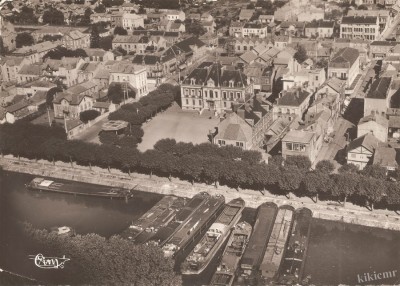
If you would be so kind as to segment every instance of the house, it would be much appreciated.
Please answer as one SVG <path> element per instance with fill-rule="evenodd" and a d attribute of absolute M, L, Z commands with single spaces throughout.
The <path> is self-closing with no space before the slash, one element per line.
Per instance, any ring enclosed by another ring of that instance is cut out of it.
<path fill-rule="evenodd" d="M 205 43 L 196 37 L 189 37 L 172 45 L 164 54 L 169 56 L 172 55 L 176 57 L 178 62 L 186 65 L 190 65 L 192 61 L 195 61 L 201 58 L 204 58 L 205 53 L 207 49 Z"/>
<path fill-rule="evenodd" d="M 80 49 L 89 48 L 90 46 L 90 34 L 85 34 L 81 32 L 78 30 L 72 30 L 64 35 L 62 41 L 63 44 L 66 48 L 71 49 Z"/>
<path fill-rule="evenodd" d="M 145 16 L 136 14 L 124 13 L 122 16 L 122 27 L 127 30 L 130 31 L 134 30 L 139 27 L 144 27 L 144 22 Z"/>
<path fill-rule="evenodd" d="M 241 37 L 243 33 L 243 27 L 245 23 L 237 21 L 238 22 L 232 21 L 229 27 L 229 35 L 235 37 Z"/>
<path fill-rule="evenodd" d="M 265 132 L 272 123 L 272 116 L 270 110 L 270 105 L 261 97 L 257 96 L 250 99 L 245 103 L 234 108 L 234 112 L 228 114 L 217 126 L 217 133 L 213 138 L 213 143 L 219 146 L 225 146 L 230 145 L 242 148 L 246 150 L 257 149 L 263 147 L 264 141 L 264 136 Z"/>
<path fill-rule="evenodd" d="M 109 83 L 126 83 L 130 85 L 136 92 L 136 97 L 139 98 L 143 96 L 147 95 L 148 91 L 147 74 L 147 70 L 145 66 L 140 65 L 136 65 L 130 62 L 124 62 L 120 61 L 122 62 L 117 62 L 112 65 L 110 71 L 110 78 Z"/>
<path fill-rule="evenodd" d="M 241 9 L 239 15 L 239 21 L 246 22 L 250 21 L 253 16 L 253 15 L 255 11 L 254 9 Z"/>
<path fill-rule="evenodd" d="M 372 158 L 374 154 L 376 149 L 379 145 L 379 140 L 374 137 L 374 135 L 369 133 L 357 138 L 348 144 L 346 152 L 347 152 L 347 163 L 356 165 L 360 170 L 364 169 L 366 165 L 371 164 L 373 159 Z"/>
<path fill-rule="evenodd" d="M 114 60 L 114 56 L 112 52 L 110 51 L 106 51 L 102 49 L 98 48 L 86 48 L 84 49 L 88 57 L 88 60 L 91 62 L 104 62 L 112 60 Z"/>
<path fill-rule="evenodd" d="M 0 36 L 2 40 L 3 46 L 7 51 L 11 51 L 15 49 L 16 47 L 16 38 L 17 34 L 12 23 L 9 22 L 4 20 L 2 16 L 0 14 Z"/>
<path fill-rule="evenodd" d="M 287 91 L 283 91 L 278 99 L 276 99 L 276 102 L 273 108 L 273 117 L 275 121 L 279 118 L 286 118 L 290 121 L 297 117 L 302 118 L 308 107 L 309 107 L 312 95 L 310 92 L 297 88 L 293 88 Z"/>
<path fill-rule="evenodd" d="M 148 81 L 154 80 L 156 84 L 162 83 L 163 79 L 172 73 L 177 70 L 177 61 L 175 57 L 169 54 L 164 55 L 164 54 L 159 55 L 153 54 L 148 54 L 144 55 L 136 55 L 132 61 L 133 64 L 146 66 L 147 74 Z"/>
<path fill-rule="evenodd" d="M 95 102 L 92 107 L 92 109 L 99 111 L 102 114 L 109 112 L 111 112 L 115 111 L 115 104 L 113 104 L 110 102 Z"/>
<path fill-rule="evenodd" d="M 23 100 L 16 103 L 5 108 L 6 113 L 5 114 L 5 118 L 8 123 L 12 124 L 16 121 L 25 117 L 35 112 L 28 109 L 30 104 L 28 100 Z"/>
<path fill-rule="evenodd" d="M 268 92 L 272 92 L 274 77 L 274 72 L 272 66 L 264 67 L 266 66 L 256 63 L 254 63 L 244 68 L 244 74 L 246 74 L 248 82 L 248 84 L 253 84 L 253 89 L 256 94 L 258 92 L 256 91 Z"/>
<path fill-rule="evenodd" d="M 53 83 L 42 78 L 41 79 L 30 81 L 20 84 L 16 87 L 16 94 L 19 95 L 23 95 L 27 97 L 28 98 L 32 97 L 35 93 L 39 91 L 46 92 L 53 88 L 57 86 L 57 85 Z"/>
<path fill-rule="evenodd" d="M 42 66 L 39 64 L 27 64 L 23 66 L 22 66 L 18 73 L 17 77 L 17 81 L 18 83 L 22 83 L 35 80 L 42 76 Z"/>
<path fill-rule="evenodd" d="M 328 65 L 328 78 L 336 77 L 346 81 L 348 87 L 350 87 L 360 72 L 360 59 L 358 50 L 353 48 L 343 48 L 338 51 L 332 58 Z"/>
<path fill-rule="evenodd" d="M 250 92 L 251 86 L 247 84 L 247 79 L 245 74 L 241 71 L 228 66 L 223 66 L 219 64 L 210 62 L 203 62 L 188 75 L 181 84 L 181 95 L 182 109 L 191 110 L 197 110 L 201 112 L 206 109 L 213 111 L 217 113 L 221 113 L 226 110 L 231 110 L 233 103 L 242 101 L 243 103 L 246 98 L 246 94 Z"/>
<path fill-rule="evenodd" d="M 47 58 L 44 62 L 42 66 L 43 66 L 43 74 L 48 80 L 52 82 L 59 81 L 67 87 L 69 87 L 78 84 L 78 75 L 80 66 L 86 62 L 81 58 L 70 58 L 64 57 L 60 60 L 55 60 Z"/>
<path fill-rule="evenodd" d="M 116 26 L 123 27 L 123 17 L 124 13 L 122 12 L 116 11 L 111 13 L 111 25 L 114 27 L 118 27 Z"/>
<path fill-rule="evenodd" d="M 392 138 L 398 140 L 400 137 L 400 116 L 394 115 L 390 115 L 388 121 L 389 119 L 388 127 L 389 125 L 389 132 L 388 137 L 392 139 Z"/>
<path fill-rule="evenodd" d="M 343 113 L 346 107 L 344 102 L 345 100 L 345 89 L 346 81 L 335 78 L 332 78 L 325 81 L 321 87 L 316 91 L 315 96 L 315 100 L 318 101 L 319 99 L 326 98 L 328 99 L 328 105 L 334 113 L 338 116 Z M 335 99 L 331 102 L 330 100 L 331 98 Z"/>
<path fill-rule="evenodd" d="M 12 53 L 12 56 L 16 57 L 20 57 L 24 58 L 28 60 L 30 64 L 41 62 L 44 55 L 58 47 L 60 43 L 56 41 L 57 42 L 53 42 L 47 41 L 45 42 L 40 43 L 30 46 L 25 46 L 16 50 Z"/>
<path fill-rule="evenodd" d="M 392 17 L 390 11 L 390 10 L 381 9 L 377 10 L 358 10 L 354 9 L 354 10 L 350 9 L 348 12 L 347 16 L 371 17 L 378 17 L 379 23 L 379 32 L 381 33 L 390 25 L 392 21 Z"/>
<path fill-rule="evenodd" d="M 211 20 L 213 21 L 201 21 L 200 23 L 206 31 L 206 32 L 211 33 L 215 33 L 216 24 L 215 21 Z"/>
<path fill-rule="evenodd" d="M 262 45 L 269 45 L 270 43 L 270 39 L 266 38 L 261 38 L 263 39 L 257 38 L 236 38 L 234 44 L 234 49 L 236 54 L 241 54 L 251 50 L 257 46 Z"/>
<path fill-rule="evenodd" d="M 357 126 L 357 137 L 361 137 L 361 136 L 369 133 L 373 135 L 377 139 L 382 142 L 387 142 L 388 136 L 389 122 L 386 116 L 379 115 L 375 114 L 370 114 L 360 119 L 360 120 Z"/>
<path fill-rule="evenodd" d="M 387 169 L 387 171 L 395 171 L 399 166 L 397 161 L 398 155 L 396 149 L 391 147 L 383 146 L 378 146 L 375 150 L 375 152 L 373 158 L 373 164 L 376 165 L 383 167 Z"/>
<path fill-rule="evenodd" d="M 96 71 L 94 75 L 93 80 L 99 87 L 99 91 L 100 90 L 104 88 L 108 88 L 109 84 L 109 80 L 110 76 L 109 70 L 106 68 L 101 67 Z"/>
<path fill-rule="evenodd" d="M 8 56 L 1 59 L 0 62 L 1 73 L 0 73 L 2 81 L 5 82 L 16 82 L 17 80 L 18 74 L 21 68 L 25 65 L 29 64 L 31 62 L 23 57 Z"/>
<path fill-rule="evenodd" d="M 160 49 L 165 49 L 167 46 L 167 41 L 163 37 L 159 36 L 152 36 L 130 35 L 116 35 L 112 41 L 112 45 L 113 49 L 120 47 L 128 52 L 133 52 L 142 54 L 148 52 L 152 52 L 156 51 Z"/>
<path fill-rule="evenodd" d="M 283 21 L 278 27 L 278 28 L 280 35 L 293 36 L 291 37 L 297 36 L 295 37 L 300 37 L 304 35 L 305 29 L 305 22 L 293 21 Z"/>
<path fill-rule="evenodd" d="M 370 44 L 370 57 L 376 59 L 382 59 L 386 57 L 394 48 L 396 45 L 400 43 L 400 42 L 390 41 L 375 41 Z"/>
<path fill-rule="evenodd" d="M 388 77 L 381 77 L 373 82 L 370 89 L 366 95 L 364 101 L 364 117 L 371 114 L 376 115 L 380 115 L 385 116 L 390 105 L 390 98 L 389 94 L 390 86 L 392 82 L 392 78 Z"/>
<path fill-rule="evenodd" d="M 169 21 L 174 21 L 179 20 L 183 22 L 186 19 L 185 14 L 183 11 L 178 10 L 174 10 L 168 9 L 165 13 L 164 11 L 165 19 Z"/>
<path fill-rule="evenodd" d="M 296 72 L 288 73 L 282 77 L 283 87 L 284 91 L 294 87 L 302 87 L 306 90 L 311 92 L 315 92 L 324 83 L 326 79 L 325 70 L 322 68 L 314 68 L 310 69 L 302 69 Z"/>
<path fill-rule="evenodd" d="M 261 23 L 265 24 L 269 24 L 274 22 L 274 15 L 260 15 L 258 19 Z"/>
<path fill-rule="evenodd" d="M 317 142 L 317 134 L 311 131 L 295 130 L 289 130 L 286 134 L 282 139 L 282 158 L 286 159 L 291 156 L 305 156 L 309 158 L 312 163 L 314 162 L 318 154 L 318 150 L 316 146 Z"/>
<path fill-rule="evenodd" d="M 328 38 L 332 37 L 334 32 L 335 22 L 333 21 L 312 21 L 314 22 L 307 23 L 305 27 L 305 36 L 309 38 Z"/>
<path fill-rule="evenodd" d="M 366 40 L 373 41 L 377 39 L 379 35 L 379 17 L 375 16 L 346 16 L 342 18 L 340 26 L 340 38 L 357 39 L 362 39 Z"/>
<path fill-rule="evenodd" d="M 181 37 L 179 32 L 173 32 L 154 30 L 136 30 L 132 32 L 132 35 L 141 36 L 147 36 L 154 37 L 152 36 L 158 37 L 162 37 L 166 40 L 168 45 L 172 45 L 178 41 Z"/>
<path fill-rule="evenodd" d="M 83 94 L 73 94 L 66 92 L 60 92 L 62 93 L 57 93 L 53 101 L 54 113 L 55 118 L 79 118 L 81 112 L 92 109 L 93 103 L 93 97 Z"/>
<path fill-rule="evenodd" d="M 90 15 L 90 20 L 91 24 L 105 21 L 103 22 L 111 22 L 111 14 L 107 13 L 94 13 Z"/>
<path fill-rule="evenodd" d="M 263 38 L 267 37 L 267 27 L 265 24 L 257 23 L 246 23 L 243 27 L 242 32 L 242 36 L 245 37 L 256 37 Z"/>
<path fill-rule="evenodd" d="M 95 82 L 91 81 L 87 81 L 71 87 L 66 90 L 65 92 L 70 94 L 81 95 L 87 95 L 93 98 L 97 96 L 96 95 L 98 92 L 98 86 Z"/>
<path fill-rule="evenodd" d="M 279 49 L 283 49 L 287 47 L 291 42 L 292 38 L 288 36 L 275 36 L 273 39 L 274 47 L 278 48 Z"/>

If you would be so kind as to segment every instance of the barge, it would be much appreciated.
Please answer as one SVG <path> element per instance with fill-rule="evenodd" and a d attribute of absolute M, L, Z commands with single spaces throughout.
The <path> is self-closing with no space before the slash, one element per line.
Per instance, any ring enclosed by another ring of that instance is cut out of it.
<path fill-rule="evenodd" d="M 240 198 L 236 198 L 225 205 L 221 213 L 216 220 L 210 227 L 195 247 L 190 253 L 182 264 L 181 273 L 185 275 L 197 275 L 203 272 L 217 252 L 226 240 L 234 227 L 239 220 L 242 212 L 245 206 L 244 200 Z"/>
<path fill-rule="evenodd" d="M 262 279 L 265 283 L 270 284 L 276 278 L 281 263 L 289 233 L 292 225 L 294 209 L 288 206 L 284 206 L 279 208 L 272 231 L 270 236 L 262 263 L 260 267 Z"/>
<path fill-rule="evenodd" d="M 262 262 L 266 247 L 266 243 L 270 236 L 273 226 L 278 209 L 277 205 L 268 201 L 259 206 L 257 217 L 253 228 L 253 232 L 251 236 L 247 247 L 240 262 L 239 275 L 235 285 L 255 285 L 259 272 L 259 268 Z"/>
<path fill-rule="evenodd" d="M 233 285 L 236 273 L 237 268 L 240 260 L 245 250 L 250 236 L 252 231 L 252 228 L 250 224 L 246 222 L 241 222 L 235 226 L 222 255 L 222 259 L 216 271 L 211 280 L 211 286 L 229 286 Z"/>
<path fill-rule="evenodd" d="M 159 245 L 163 247 L 162 248 L 166 257 L 177 257 L 179 253 L 183 253 L 187 251 L 192 242 L 196 240 L 200 235 L 204 233 L 209 226 L 213 223 L 222 210 L 225 202 L 225 198 L 220 195 L 216 196 L 212 196 L 203 204 L 195 211 L 191 214 L 189 219 L 184 223 L 179 226 L 176 232 L 163 242 Z"/>
<path fill-rule="evenodd" d="M 159 228 L 165 225 L 170 222 L 173 218 L 177 211 L 182 208 L 184 203 L 184 199 L 176 197 L 170 196 L 165 196 L 149 210 L 137 220 L 130 225 L 129 228 L 122 232 L 120 235 L 122 237 L 129 240 L 134 241 L 137 236 L 144 232 L 148 233 L 157 232 Z"/>
<path fill-rule="evenodd" d="M 208 201 L 211 198 L 209 194 L 205 192 L 197 194 L 191 199 L 181 208 L 179 209 L 168 223 L 156 230 L 148 232 L 143 232 L 138 235 L 135 239 L 135 243 L 145 243 L 151 241 L 155 242 L 156 244 L 161 245 L 172 235 L 176 232 L 181 225 L 187 222 L 190 218 L 193 212 L 195 211 Z"/>
<path fill-rule="evenodd" d="M 70 194 L 83 196 L 104 197 L 110 198 L 125 199 L 127 200 L 133 196 L 132 190 L 122 189 L 124 188 L 108 187 L 106 186 L 72 181 L 47 179 L 39 177 L 36 177 L 29 183 L 26 186 L 28 190 L 37 191 L 42 191 L 65 194 Z"/>
<path fill-rule="evenodd" d="M 308 246 L 309 237 L 311 228 L 312 213 L 311 210 L 304 208 L 295 211 L 295 218 L 294 223 L 292 228 L 282 264 L 279 274 L 278 282 L 279 284 L 292 285 L 302 283 L 301 279 L 302 279 Z"/>

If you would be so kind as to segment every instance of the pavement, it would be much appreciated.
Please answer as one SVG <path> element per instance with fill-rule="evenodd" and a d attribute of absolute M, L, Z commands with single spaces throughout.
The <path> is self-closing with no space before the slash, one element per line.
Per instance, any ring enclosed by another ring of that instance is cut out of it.
<path fill-rule="evenodd" d="M 88 142 L 100 144 L 98 133 L 102 130 L 102 125 L 106 122 L 108 122 L 108 118 L 106 117 L 102 119 L 94 124 L 75 136 L 74 137 L 73 139 L 80 140 Z"/>

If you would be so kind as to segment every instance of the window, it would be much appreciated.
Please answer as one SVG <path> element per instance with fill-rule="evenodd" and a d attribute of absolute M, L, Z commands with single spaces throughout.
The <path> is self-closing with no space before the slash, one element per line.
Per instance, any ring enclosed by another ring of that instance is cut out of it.
<path fill-rule="evenodd" d="M 186 104 L 188 105 L 189 104 L 189 100 L 187 98 L 186 100 Z"/>
<path fill-rule="evenodd" d="M 218 140 L 218 144 L 222 146 L 225 145 L 225 140 Z"/>
<path fill-rule="evenodd" d="M 224 106 L 226 109 L 226 102 L 224 102 Z"/>
<path fill-rule="evenodd" d="M 224 91 L 223 94 L 223 99 L 227 99 L 227 92 Z"/>
<path fill-rule="evenodd" d="M 241 93 L 239 92 L 236 93 L 237 99 L 240 99 L 241 97 Z"/>
<path fill-rule="evenodd" d="M 243 147 L 244 146 L 243 142 L 236 142 L 236 146 L 239 147 Z"/>
<path fill-rule="evenodd" d="M 213 91 L 210 91 L 210 98 L 213 98 Z"/>
<path fill-rule="evenodd" d="M 195 100 L 193 100 L 193 105 L 195 105 Z"/>
<path fill-rule="evenodd" d="M 286 143 L 286 149 L 292 151 L 290 150 L 294 150 L 293 149 L 292 143 Z"/>

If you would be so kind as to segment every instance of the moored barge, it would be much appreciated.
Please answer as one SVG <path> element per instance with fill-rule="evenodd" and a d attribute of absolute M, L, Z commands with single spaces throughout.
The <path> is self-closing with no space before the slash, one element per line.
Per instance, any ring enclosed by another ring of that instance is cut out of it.
<path fill-rule="evenodd" d="M 188 251 L 187 247 L 201 235 L 215 220 L 219 214 L 221 212 L 225 202 L 225 198 L 220 195 L 212 196 L 202 205 L 195 211 L 191 214 L 189 219 L 185 223 L 181 224 L 176 232 L 163 242 L 160 244 L 163 249 L 165 257 L 177 257 L 178 253 L 182 253 Z"/>
<path fill-rule="evenodd" d="M 165 196 L 158 202 L 149 210 L 138 219 L 134 222 L 125 230 L 119 235 L 126 239 L 134 241 L 139 234 L 143 232 L 156 232 L 161 227 L 168 223 L 173 217 L 179 209 L 183 207 L 184 199 L 172 196 Z"/>
<path fill-rule="evenodd" d="M 294 223 L 290 234 L 288 243 L 286 247 L 285 253 L 281 268 L 279 271 L 279 275 L 278 282 L 280 285 L 284 284 L 289 285 L 293 285 L 303 282 L 301 281 L 303 274 L 304 268 L 308 246 L 309 237 L 311 228 L 312 212 L 308 208 L 304 208 L 296 210 L 295 215 Z"/>
<path fill-rule="evenodd" d="M 225 205 L 221 213 L 216 220 L 210 227 L 195 247 L 190 253 L 182 264 L 181 271 L 182 274 L 187 275 L 200 274 L 209 264 L 211 260 L 226 240 L 234 226 L 239 221 L 242 212 L 245 206 L 244 200 L 240 198 L 231 201 Z"/>
<path fill-rule="evenodd" d="M 221 262 L 217 268 L 217 270 L 213 276 L 211 282 L 211 286 L 229 286 L 233 285 L 236 273 L 237 268 L 240 260 L 245 250 L 250 236 L 252 231 L 252 228 L 250 224 L 246 222 L 241 222 L 235 226 L 230 237 L 223 253 Z"/>
<path fill-rule="evenodd" d="M 208 201 L 211 197 L 207 192 L 203 192 L 198 194 L 197 194 L 186 203 L 183 207 L 179 209 L 173 217 L 168 223 L 154 231 L 144 232 L 140 233 L 135 239 L 135 243 L 145 243 L 153 240 L 156 244 L 161 245 L 178 230 L 178 228 L 189 220 L 193 212 L 194 212 Z"/>
<path fill-rule="evenodd" d="M 39 177 L 35 177 L 31 182 L 26 185 L 29 190 L 50 192 L 66 194 L 70 194 L 84 196 L 102 197 L 122 199 L 130 199 L 133 195 L 132 190 L 122 189 L 124 188 L 111 187 L 100 185 L 63 180 L 47 179 Z"/>
<path fill-rule="evenodd" d="M 277 205 L 268 201 L 259 206 L 257 217 L 253 228 L 253 232 L 251 236 L 247 247 L 240 262 L 238 279 L 235 281 L 235 285 L 252 285 L 256 283 L 256 279 L 259 273 L 259 268 L 262 262 L 266 247 L 266 243 L 270 236 L 273 226 L 278 209 Z"/>
<path fill-rule="evenodd" d="M 282 259 L 284 253 L 285 247 L 291 227 L 293 219 L 293 215 L 294 211 L 293 207 L 288 206 L 284 206 L 279 208 L 272 231 L 270 236 L 262 263 L 260 267 L 262 279 L 269 285 L 276 278 Z"/>

